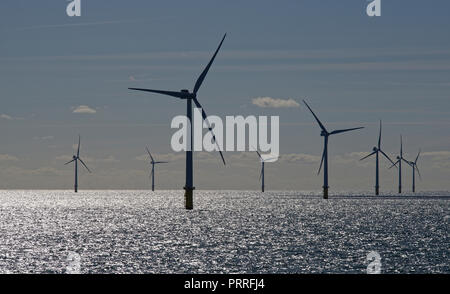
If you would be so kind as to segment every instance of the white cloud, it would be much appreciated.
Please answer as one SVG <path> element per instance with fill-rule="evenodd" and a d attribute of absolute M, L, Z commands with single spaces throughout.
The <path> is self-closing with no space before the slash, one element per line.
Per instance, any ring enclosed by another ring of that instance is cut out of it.
<path fill-rule="evenodd" d="M 7 154 L 0 154 L 0 161 L 18 161 L 18 158 L 14 156 Z"/>
<path fill-rule="evenodd" d="M 111 155 L 107 156 L 109 157 L 96 159 L 93 161 L 107 163 L 113 163 L 118 162 L 120 161 L 113 156 Z"/>
<path fill-rule="evenodd" d="M 450 151 L 433 151 L 431 152 L 424 152 L 420 155 L 424 156 L 428 156 L 437 157 L 439 159 L 450 158 Z"/>
<path fill-rule="evenodd" d="M 14 118 L 10 116 L 11 115 L 4 114 L 0 114 L 0 118 L 8 120 L 12 120 Z"/>
<path fill-rule="evenodd" d="M 293 153 L 291 154 L 286 154 L 281 156 L 280 158 L 281 162 L 301 163 L 309 164 L 316 163 L 320 162 L 321 158 L 320 156 L 307 154 L 300 153 L 296 154 L 297 153 Z"/>
<path fill-rule="evenodd" d="M 252 99 L 252 104 L 263 108 L 286 108 L 299 107 L 299 103 L 292 99 L 277 99 L 269 97 L 260 97 Z"/>
<path fill-rule="evenodd" d="M 94 109 L 88 106 L 84 105 L 81 105 L 77 107 L 73 110 L 73 113 L 88 114 L 95 114 L 97 111 Z"/>

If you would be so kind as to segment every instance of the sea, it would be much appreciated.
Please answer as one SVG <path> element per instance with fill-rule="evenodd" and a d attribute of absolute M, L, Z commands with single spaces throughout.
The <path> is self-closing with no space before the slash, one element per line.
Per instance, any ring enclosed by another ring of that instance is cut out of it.
<path fill-rule="evenodd" d="M 0 273 L 178 273 L 250 273 L 265 274 L 350 273 L 354 274 L 377 273 L 450 273 L 449 235 L 450 191 L 396 194 L 390 193 L 375 197 L 369 192 L 345 192 L 331 193 L 328 200 L 322 199 L 320 191 L 276 191 L 263 193 L 252 191 L 194 191 L 194 210 L 184 210 L 184 191 L 118 191 L 96 190 L 75 192 L 59 190 L 1 190 L 0 195 Z"/>

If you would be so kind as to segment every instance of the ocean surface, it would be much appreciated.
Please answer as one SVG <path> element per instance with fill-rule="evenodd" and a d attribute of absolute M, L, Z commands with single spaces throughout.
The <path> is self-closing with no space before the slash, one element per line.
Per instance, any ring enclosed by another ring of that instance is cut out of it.
<path fill-rule="evenodd" d="M 450 273 L 449 234 L 450 192 L 434 192 L 373 197 L 368 193 L 345 193 L 331 194 L 328 200 L 323 200 L 318 192 L 298 192 L 195 191 L 193 211 L 185 211 L 183 191 L 80 191 L 77 195 L 71 191 L 18 191 L 0 191 L 0 273 L 62 273 L 69 272 L 92 273 L 366 273 L 371 260 L 367 259 L 369 253 L 377 255 L 380 273 Z"/>

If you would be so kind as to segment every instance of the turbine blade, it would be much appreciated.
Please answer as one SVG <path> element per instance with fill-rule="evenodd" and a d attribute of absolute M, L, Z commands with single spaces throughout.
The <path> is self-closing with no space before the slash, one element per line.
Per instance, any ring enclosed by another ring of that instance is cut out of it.
<path fill-rule="evenodd" d="M 366 156 L 360 159 L 360 161 L 361 161 L 375 154 L 377 152 L 375 151 Z"/>
<path fill-rule="evenodd" d="M 226 36 L 226 34 L 225 33 L 219 45 L 211 59 L 201 74 L 198 78 L 196 82 L 194 87 L 193 92 L 195 94 L 197 93 L 205 78 L 215 58 L 223 43 Z"/>
<path fill-rule="evenodd" d="M 182 99 L 186 99 L 189 93 L 181 92 L 170 91 L 160 90 L 147 89 L 137 88 L 129 88 L 127 89 L 133 90 L 149 92 L 154 93 L 170 96 Z"/>
<path fill-rule="evenodd" d="M 419 151 L 416 158 L 414 162 L 416 164 L 421 152 L 421 150 L 419 150 Z"/>
<path fill-rule="evenodd" d="M 328 133 L 325 127 L 324 126 L 312 110 L 306 102 L 304 99 L 303 101 L 307 107 L 313 115 L 320 127 L 324 132 Z"/>
<path fill-rule="evenodd" d="M 169 162 L 163 161 L 156 161 L 158 162 L 154 162 L 154 164 L 166 163 L 170 163 Z"/>
<path fill-rule="evenodd" d="M 403 158 L 402 153 L 403 155 L 402 150 L 402 135 L 400 135 L 401 142 L 400 153 L 400 157 Z"/>
<path fill-rule="evenodd" d="M 410 166 L 412 167 L 414 165 L 409 161 L 408 161 L 403 158 L 400 159 L 402 160 Z"/>
<path fill-rule="evenodd" d="M 252 146 L 250 147 L 254 149 L 254 150 L 257 154 L 262 161 L 263 159 L 261 155 L 258 151 L 257 149 Z"/>
<path fill-rule="evenodd" d="M 323 163 L 325 155 L 325 147 L 324 149 L 320 165 L 318 172 L 319 175 L 323 164 Z"/>
<path fill-rule="evenodd" d="M 220 154 L 222 160 L 224 165 L 226 165 L 223 155 L 217 142 L 216 139 L 214 132 L 212 130 L 211 126 L 208 121 L 206 113 L 203 108 L 199 102 L 195 97 L 193 100 L 197 107 L 198 108 L 202 109 L 202 115 L 203 119 L 207 124 L 208 128 L 212 135 L 214 142 L 215 142 Z"/>
<path fill-rule="evenodd" d="M 395 165 L 394 163 L 386 153 L 384 153 L 384 150 L 383 152 L 380 148 L 379 150 L 391 163 Z"/>
<path fill-rule="evenodd" d="M 422 179 L 419 169 L 417 165 L 413 165 L 415 166 L 415 170 L 416 169 L 420 179 L 422 180 Z"/>
<path fill-rule="evenodd" d="M 73 159 L 70 161 L 65 163 L 64 165 L 66 165 L 76 160 L 74 159 Z"/>
<path fill-rule="evenodd" d="M 146 149 L 152 161 L 153 163 L 154 161 L 154 160 L 147 146 Z"/>
<path fill-rule="evenodd" d="M 382 127 L 382 123 L 380 119 L 379 137 L 378 142 L 378 149 L 381 149 L 381 139 Z"/>
<path fill-rule="evenodd" d="M 396 168 L 397 166 L 397 162 L 398 164 L 400 160 L 397 160 L 394 164 L 393 162 L 393 166 L 392 164 L 389 168 L 390 169 L 395 166 Z"/>
<path fill-rule="evenodd" d="M 77 157 L 79 157 L 80 149 L 80 139 L 81 141 L 80 136 L 79 134 L 79 139 L 77 151 Z"/>
<path fill-rule="evenodd" d="M 356 128 L 344 129 L 332 131 L 330 134 L 331 135 L 337 134 L 340 133 L 347 132 L 360 129 L 361 129 L 365 127 L 358 127 Z"/>
<path fill-rule="evenodd" d="M 84 167 L 91 173 L 91 171 L 86 165 L 81 158 L 78 158 Z"/>

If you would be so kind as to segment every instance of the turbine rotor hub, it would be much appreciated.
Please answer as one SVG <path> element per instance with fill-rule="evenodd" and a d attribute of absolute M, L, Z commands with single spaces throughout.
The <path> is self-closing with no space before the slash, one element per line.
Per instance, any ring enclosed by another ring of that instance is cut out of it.
<path fill-rule="evenodd" d="M 185 98 L 183 99 L 194 99 L 196 98 L 196 94 L 194 93 L 190 93 L 188 89 L 182 89 L 180 92 L 184 94 L 185 94 Z"/>

